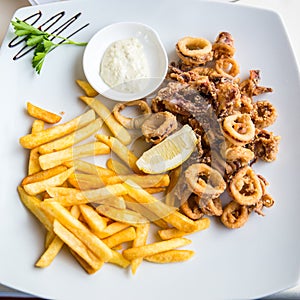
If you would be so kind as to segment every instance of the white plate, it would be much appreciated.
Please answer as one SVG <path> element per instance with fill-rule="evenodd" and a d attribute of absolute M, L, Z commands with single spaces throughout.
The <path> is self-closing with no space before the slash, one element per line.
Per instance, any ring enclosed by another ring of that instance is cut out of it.
<path fill-rule="evenodd" d="M 225 30 L 231 32 L 236 42 L 236 56 L 245 77 L 249 69 L 261 69 L 262 84 L 275 88 L 274 93 L 264 96 L 275 104 L 280 115 L 272 130 L 283 137 L 277 162 L 257 166 L 258 172 L 264 175 L 270 183 L 269 191 L 276 200 L 274 207 L 266 211 L 267 216 L 261 217 L 254 214 L 243 228 L 231 231 L 213 221 L 210 229 L 193 236 L 191 248 L 196 250 L 196 256 L 190 261 L 182 264 L 162 265 L 143 263 L 134 277 L 127 271 L 111 265 L 105 265 L 102 270 L 92 276 L 86 275 L 67 253 L 63 251 L 49 268 L 42 270 L 34 268 L 34 263 L 42 252 L 44 232 L 40 225 L 23 206 L 18 199 L 16 187 L 25 174 L 27 154 L 18 143 L 18 138 L 30 130 L 31 121 L 25 112 L 25 102 L 29 100 L 57 112 L 64 111 L 66 120 L 84 111 L 86 107 L 77 99 L 81 92 L 74 82 L 76 78 L 84 78 L 81 64 L 84 48 L 65 46 L 54 50 L 47 59 L 40 76 L 35 75 L 30 65 L 29 55 L 17 61 L 11 60 L 19 48 L 8 48 L 8 43 L 14 37 L 11 27 L 1 48 L 0 60 L 1 72 L 0 76 L 2 113 L 1 117 L 0 228 L 1 245 L 0 249 L 0 283 L 46 298 L 65 299 L 90 299 L 102 297 L 110 299 L 190 299 L 194 298 L 209 299 L 234 299 L 257 298 L 296 285 L 299 277 L 300 256 L 299 219 L 300 204 L 298 192 L 299 162 L 299 130 L 300 92 L 298 71 L 285 30 L 279 17 L 271 11 L 208 1 L 194 1 L 164 0 L 156 3 L 152 1 L 122 0 L 99 1 L 95 0 L 82 3 L 63 2 L 44 6 L 23 8 L 15 14 L 22 19 L 41 9 L 43 20 L 62 10 L 66 11 L 65 20 L 80 12 L 82 16 L 70 27 L 77 28 L 90 21 L 89 26 L 73 37 L 79 41 L 86 41 L 99 29 L 114 22 L 129 21 L 146 23 L 158 31 L 170 57 L 174 57 L 174 45 L 179 38 L 188 35 L 203 36 L 213 41 L 219 32 Z"/>

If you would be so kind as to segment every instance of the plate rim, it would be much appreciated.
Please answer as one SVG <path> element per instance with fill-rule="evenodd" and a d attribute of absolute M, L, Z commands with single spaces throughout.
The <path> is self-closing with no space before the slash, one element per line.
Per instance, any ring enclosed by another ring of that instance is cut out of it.
<path fill-rule="evenodd" d="M 247 7 L 255 10 L 257 9 L 274 13 L 278 16 L 281 21 L 281 23 L 288 39 L 289 41 L 290 42 L 290 39 L 288 34 L 284 23 L 282 20 L 281 16 L 276 12 L 270 9 L 259 8 L 253 7 L 248 7 L 247 5 Z M 293 56 L 293 59 L 295 63 L 295 65 L 298 71 L 298 81 L 300 81 L 299 78 L 299 67 L 297 64 L 297 62 L 295 54 L 291 46 L 291 45 L 289 42 L 289 47 L 291 48 Z M 27 7 L 18 9 L 15 13 L 12 19 L 19 13 L 19 11 L 26 9 L 26 10 L 30 8 L 31 9 L 39 7 L 37 6 L 33 7 Z M 46 5 L 53 6 L 60 5 L 64 6 L 66 5 L 64 4 L 68 2 L 63 3 L 64 2 L 60 2 L 56 3 L 44 4 L 42 6 Z M 217 4 L 230 5 L 234 5 L 232 4 L 231 4 L 215 1 L 211 1 Z M 3 45 L 4 43 L 3 42 L 1 49 L 0 48 L 0 53 L 6 51 L 2 49 L 4 49 L 5 45 Z M 238 4 L 234 4 L 235 5 L 237 5 L 245 7 L 245 5 L 242 5 L 242 3 Z M 4 41 L 5 42 L 6 40 L 6 36 L 8 35 L 9 29 L 5 36 Z M 204 2 L 211 2 L 207 0 L 206 0 L 201 0 Z M 8 286 L 12 286 L 13 288 L 17 288 L 11 285 L 10 285 Z M 298 284 L 299 278 L 299 277 L 298 277 L 297 282 Z M 299 272 L 300 270 L 300 265 L 299 267 Z"/>

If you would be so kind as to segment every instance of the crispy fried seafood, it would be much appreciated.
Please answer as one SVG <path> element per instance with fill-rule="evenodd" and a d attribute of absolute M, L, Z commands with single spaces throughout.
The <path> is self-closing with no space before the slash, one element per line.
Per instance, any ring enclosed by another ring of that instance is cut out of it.
<path fill-rule="evenodd" d="M 136 100 L 128 102 L 116 104 L 113 109 L 113 113 L 116 119 L 125 127 L 129 129 L 140 129 L 147 142 L 155 144 L 158 144 L 174 131 L 177 129 L 177 120 L 175 116 L 170 112 L 166 111 L 162 112 L 152 113 L 151 109 L 146 101 L 142 100 Z M 135 117 L 128 117 L 120 113 L 127 107 L 137 107 L 142 113 Z"/>
<path fill-rule="evenodd" d="M 239 78 L 240 68 L 234 57 L 236 51 L 232 34 L 221 31 L 213 43 L 203 37 L 183 37 L 176 44 L 177 61 L 170 64 L 165 84 L 157 91 L 156 95 L 151 101 L 151 107 L 143 100 L 117 104 L 113 111 L 115 117 L 122 125 L 129 129 L 139 129 L 148 143 L 158 144 L 183 125 L 189 124 L 197 135 L 198 141 L 196 149 L 189 158 L 181 167 L 181 175 L 175 185 L 168 193 L 167 198 L 171 205 L 178 206 L 181 212 L 193 220 L 199 219 L 206 215 L 220 217 L 221 222 L 228 228 L 239 228 L 246 223 L 251 213 L 255 212 L 260 215 L 264 215 L 263 208 L 272 206 L 274 202 L 273 198 L 266 192 L 267 181 L 252 168 L 253 164 L 259 159 L 269 162 L 276 160 L 280 138 L 266 129 L 276 121 L 277 111 L 273 104 L 267 100 L 254 101 L 256 96 L 272 92 L 272 88 L 260 86 L 260 70 L 250 70 L 248 78 L 243 79 Z M 123 114 L 123 110 L 128 106 L 135 107 L 142 113 L 138 117 L 130 118 Z M 226 191 L 231 201 L 226 205 L 224 195 Z"/>
<path fill-rule="evenodd" d="M 203 198 L 208 198 L 209 201 L 218 197 L 223 193 L 226 188 L 226 184 L 223 178 L 218 171 L 215 170 L 206 164 L 199 163 L 197 164 L 193 164 L 186 169 L 185 174 L 185 179 L 187 183 L 188 189 L 193 193 Z"/>
<path fill-rule="evenodd" d="M 267 100 L 255 101 L 255 96 L 272 92 L 272 88 L 260 86 L 260 70 L 250 70 L 249 77 L 243 80 L 237 77 L 240 71 L 239 65 L 233 57 L 236 51 L 232 35 L 227 32 L 221 32 L 213 43 L 203 38 L 193 37 L 185 37 L 179 40 L 176 45 L 176 51 L 179 58 L 176 62 L 171 63 L 167 77 L 168 81 L 157 93 L 151 103 L 152 113 L 170 112 L 175 116 L 179 124 L 189 124 L 195 132 L 198 138 L 197 149 L 182 166 L 182 174 L 171 194 L 174 205 L 178 205 L 183 213 L 193 220 L 199 219 L 205 215 L 219 216 L 222 223 L 229 228 L 238 228 L 244 225 L 252 211 L 263 216 L 262 208 L 273 206 L 274 200 L 266 191 L 267 181 L 252 168 L 253 164 L 259 159 L 269 162 L 276 160 L 280 137 L 265 129 L 276 121 L 277 115 L 275 107 Z M 226 190 L 230 200 L 228 204 L 222 202 L 226 198 L 222 196 Z"/>
<path fill-rule="evenodd" d="M 211 42 L 206 39 L 202 38 L 194 37 L 185 37 L 181 39 L 180 39 L 176 45 L 176 51 L 179 57 L 185 64 L 190 65 L 197 65 L 204 64 L 212 60 L 213 57 L 212 46 Z"/>
<path fill-rule="evenodd" d="M 177 129 L 177 122 L 176 117 L 171 113 L 166 111 L 164 112 L 160 112 L 152 114 L 146 121 L 142 123 L 141 129 L 146 141 L 149 142 L 156 144 L 160 143 L 163 140 L 174 131 Z"/>
<path fill-rule="evenodd" d="M 140 128 L 143 123 L 151 114 L 151 109 L 145 100 L 136 100 L 124 103 L 119 103 L 114 106 L 113 111 L 114 117 L 125 127 L 129 129 L 135 129 Z M 126 117 L 126 116 L 120 113 L 127 107 L 132 107 L 134 106 L 138 107 L 141 111 L 142 115 L 135 118 Z"/>

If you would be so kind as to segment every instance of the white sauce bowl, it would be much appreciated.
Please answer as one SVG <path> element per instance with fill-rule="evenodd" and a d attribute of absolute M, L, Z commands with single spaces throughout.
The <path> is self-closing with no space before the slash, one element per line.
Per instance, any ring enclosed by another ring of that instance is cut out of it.
<path fill-rule="evenodd" d="M 168 59 L 166 51 L 156 31 L 144 24 L 132 22 L 120 22 L 105 27 L 96 33 L 91 39 L 86 47 L 83 57 L 83 70 L 88 81 L 94 89 L 102 95 L 113 100 L 120 101 L 129 101 L 143 98 L 150 94 L 157 89 L 165 78 L 168 68 Z M 127 39 L 132 37 L 137 38 L 143 46 L 145 54 L 149 67 L 149 77 L 144 85 L 142 90 L 130 93 L 126 92 L 121 92 L 107 85 L 100 76 L 100 68 L 103 55 L 109 46 L 113 43 L 119 40 Z"/>

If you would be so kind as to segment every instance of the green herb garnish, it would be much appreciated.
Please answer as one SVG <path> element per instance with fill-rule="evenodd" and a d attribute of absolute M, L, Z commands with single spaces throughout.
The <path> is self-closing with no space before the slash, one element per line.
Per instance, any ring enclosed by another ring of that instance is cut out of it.
<path fill-rule="evenodd" d="M 38 74 L 40 74 L 46 55 L 52 50 L 57 47 L 64 44 L 71 44 L 79 46 L 86 46 L 87 44 L 86 42 L 80 43 L 82 42 L 75 42 L 67 38 L 57 35 L 42 31 L 35 27 L 27 23 L 16 18 L 16 21 L 10 21 L 14 28 L 16 36 L 22 36 L 26 37 L 26 42 L 27 46 L 35 47 L 34 55 L 32 61 L 32 66 Z M 57 38 L 61 40 L 60 43 L 55 43 L 49 39 L 52 37 Z"/>

